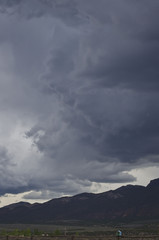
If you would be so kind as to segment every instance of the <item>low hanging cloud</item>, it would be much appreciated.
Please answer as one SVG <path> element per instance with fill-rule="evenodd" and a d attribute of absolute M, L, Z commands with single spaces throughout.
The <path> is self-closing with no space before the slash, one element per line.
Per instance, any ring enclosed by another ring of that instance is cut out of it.
<path fill-rule="evenodd" d="M 10 94 L 7 100 L 3 97 L 3 106 L 6 116 L 14 116 L 16 124 L 9 122 L 11 127 L 4 141 L 5 144 L 10 135 L 21 126 L 21 131 L 25 140 L 22 145 L 26 152 L 26 156 L 21 158 L 22 153 L 18 153 L 12 145 L 8 145 L 8 152 L 14 153 L 11 162 L 15 162 L 13 187 L 10 182 L 8 189 L 4 187 L 4 192 L 13 192 L 36 191 L 27 194 L 25 198 L 38 198 L 46 193 L 47 196 L 58 196 L 62 194 L 72 194 L 91 189 L 92 184 L 96 184 L 97 189 L 100 183 L 123 183 L 132 182 L 137 179 L 129 172 L 134 169 L 149 166 L 158 166 L 159 149 L 158 144 L 159 133 L 158 94 L 158 61 L 159 44 L 158 39 L 158 1 L 119 1 L 101 0 L 99 5 L 98 0 L 85 0 L 78 1 L 74 0 L 52 1 L 35 0 L 31 1 L 19 0 L 15 1 L 0 1 L 1 24 L 3 31 L 0 35 L 0 47 L 5 45 L 6 64 L 10 61 L 11 68 L 1 68 L 2 76 L 9 82 L 1 84 L 6 92 Z M 23 178 L 20 185 L 15 181 Z M 32 167 L 27 165 L 30 160 Z M 9 60 L 12 55 L 13 61 Z M 7 128 L 4 120 L 3 125 Z M 28 144 L 32 145 L 29 149 Z"/>

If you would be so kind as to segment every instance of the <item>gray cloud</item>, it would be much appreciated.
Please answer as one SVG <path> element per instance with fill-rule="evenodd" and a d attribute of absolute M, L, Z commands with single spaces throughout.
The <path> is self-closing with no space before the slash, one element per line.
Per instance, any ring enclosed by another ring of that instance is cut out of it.
<path fill-rule="evenodd" d="M 16 188 L 18 187 L 18 188 L 20 187 L 22 183 L 20 182 L 22 179 L 20 181 L 19 177 L 18 177 L 14 175 L 14 170 L 12 169 L 16 168 L 16 163 L 15 165 L 12 161 L 12 155 L 11 157 L 6 148 L 7 147 L 0 146 L 0 194 L 2 195 L 6 193 L 7 192 L 14 193 L 19 192 L 19 188 L 17 192 Z"/>
<path fill-rule="evenodd" d="M 40 198 L 48 191 L 49 196 L 61 194 L 71 194 L 91 189 L 92 184 L 96 184 L 107 183 L 124 183 L 136 181 L 136 177 L 131 175 L 130 170 L 144 166 L 158 166 L 158 138 L 159 134 L 158 95 L 158 53 L 159 49 L 158 36 L 158 1 L 119 1 L 115 0 L 107 1 L 101 0 L 100 4 L 95 0 L 77 1 L 73 0 L 57 1 L 22 1 L 0 1 L 2 31 L 0 35 L 0 48 L 5 58 L 5 64 L 10 63 L 10 67 L 1 68 L 2 75 L 1 86 L 3 104 L 0 108 L 5 109 L 5 120 L 14 116 L 18 131 L 22 131 L 25 140 L 23 146 L 26 152 L 26 156 L 21 157 L 15 147 L 8 146 L 8 152 L 14 152 L 12 162 L 16 161 L 16 166 L 13 171 L 15 180 L 6 187 L 4 187 L 4 191 L 13 192 L 36 191 L 26 195 L 25 198 Z M 8 141 L 9 137 L 16 130 L 12 122 L 8 120 L 9 129 L 3 145 Z M 4 119 L 3 125 L 7 130 L 7 125 Z M 32 161 L 32 166 L 28 166 L 28 161 Z M 3 79 L 8 80 L 7 84 Z M 5 93 L 9 93 L 7 98 Z"/>
<path fill-rule="evenodd" d="M 53 1 L 49 0 L 31 0 L 33 1 L 20 0 L 10 1 L 2 0 L 0 4 L 0 12 L 3 13 L 7 13 L 11 15 L 17 14 L 22 18 L 32 19 L 33 18 L 40 18 L 44 16 L 48 17 L 49 16 L 60 19 L 64 20 L 65 23 L 75 26 L 81 23 L 83 20 L 80 16 L 77 6 L 76 1 L 72 0 L 59 1 L 57 0 Z"/>

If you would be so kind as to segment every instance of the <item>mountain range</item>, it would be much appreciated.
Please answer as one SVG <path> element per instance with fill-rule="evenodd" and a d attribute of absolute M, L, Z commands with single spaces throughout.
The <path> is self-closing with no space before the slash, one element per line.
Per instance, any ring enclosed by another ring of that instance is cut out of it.
<path fill-rule="evenodd" d="M 65 221 L 84 222 L 119 222 L 139 220 L 159 220 L 159 178 L 151 181 L 146 187 L 137 185 L 131 185 L 123 186 L 117 189 L 97 194 L 91 193 L 83 193 L 70 197 L 64 197 L 53 199 L 44 203 L 38 203 L 32 204 L 25 202 L 21 202 L 13 204 L 0 208 L 0 223 L 52 223 Z"/>

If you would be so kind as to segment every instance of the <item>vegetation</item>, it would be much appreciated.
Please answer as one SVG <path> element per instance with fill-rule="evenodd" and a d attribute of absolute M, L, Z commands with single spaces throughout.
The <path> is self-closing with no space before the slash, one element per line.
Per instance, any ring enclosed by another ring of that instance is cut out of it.
<path fill-rule="evenodd" d="M 159 223 L 157 222 L 155 223 L 134 223 L 130 225 L 120 224 L 112 226 L 100 225 L 92 225 L 86 226 L 78 225 L 80 226 L 74 225 L 76 226 L 70 225 L 65 226 L 63 225 L 30 225 L 12 224 L 0 225 L 0 236 L 17 236 L 22 237 L 43 236 L 49 236 L 51 237 L 64 235 L 62 236 L 73 236 L 78 237 L 83 236 L 90 236 L 94 237 L 105 236 L 116 236 L 116 232 L 118 229 L 122 230 L 123 234 L 123 236 L 149 236 L 158 235 L 159 237 Z"/>

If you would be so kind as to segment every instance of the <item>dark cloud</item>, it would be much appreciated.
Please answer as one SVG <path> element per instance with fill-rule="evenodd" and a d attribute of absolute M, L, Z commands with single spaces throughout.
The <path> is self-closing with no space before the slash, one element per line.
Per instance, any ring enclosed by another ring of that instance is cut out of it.
<path fill-rule="evenodd" d="M 80 16 L 77 6 L 76 1 L 72 0 L 59 1 L 57 0 L 52 1 L 50 0 L 31 0 L 33 1 L 19 0 L 11 1 L 1 0 L 0 5 L 0 12 L 3 13 L 7 13 L 11 15 L 17 14 L 22 18 L 32 19 L 33 18 L 40 18 L 44 16 L 49 16 L 60 19 L 64 20 L 66 24 L 75 26 L 81 23 L 83 20 Z"/>
<path fill-rule="evenodd" d="M 14 175 L 14 171 L 12 170 L 17 166 L 12 162 L 11 158 L 12 158 L 8 152 L 8 151 L 5 146 L 0 146 L 0 195 L 2 195 L 6 193 L 6 192 L 15 193 L 19 192 L 19 190 L 17 191 L 16 189 L 18 185 L 20 185 L 19 179 Z"/>
<path fill-rule="evenodd" d="M 137 168 L 152 166 L 158 166 L 158 144 L 159 132 L 158 95 L 159 85 L 158 81 L 159 49 L 158 13 L 159 1 L 149 1 L 101 0 L 99 5 L 98 0 L 77 0 L 50 1 L 37 0 L 29 1 L 22 0 L 20 1 L 0 1 L 2 33 L 0 35 L 0 43 L 7 44 L 3 53 L 6 57 L 6 64 L 13 56 L 12 69 L 4 68 L 2 72 L 8 80 L 7 84 L 1 84 L 4 90 L 10 93 L 8 101 L 3 94 L 4 106 L 10 106 L 5 116 L 17 115 L 23 127 L 20 131 L 26 134 L 24 146 L 33 145 L 28 151 L 26 157 L 21 157 L 14 148 L 14 159 L 18 156 L 17 164 L 14 171 L 15 175 L 14 186 L 10 183 L 5 189 L 10 192 L 36 191 L 27 194 L 24 198 L 40 198 L 46 193 L 50 196 L 61 194 L 71 194 L 91 189 L 94 183 L 97 189 L 100 183 L 123 183 L 132 182 L 136 180 L 130 171 Z M 27 166 L 28 159 L 33 159 L 33 166 Z M 11 127 L 10 133 L 15 130 L 10 122 Z M 26 168 L 21 173 L 22 165 Z M 11 153 L 14 147 L 9 146 Z M 8 90 L 8 85 L 13 86 Z"/>

